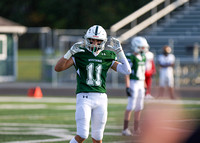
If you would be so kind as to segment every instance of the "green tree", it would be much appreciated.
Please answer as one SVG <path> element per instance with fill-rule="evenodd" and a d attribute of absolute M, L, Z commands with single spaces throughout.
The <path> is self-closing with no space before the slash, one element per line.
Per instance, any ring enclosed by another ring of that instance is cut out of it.
<path fill-rule="evenodd" d="M 125 17 L 141 7 L 147 3 L 151 1 L 151 0 L 122 0 L 64 0 L 14 0 L 16 1 L 10 0 L 1 0 L 0 2 L 1 16 L 19 23 L 23 25 L 31 27 L 35 27 L 48 26 L 52 28 L 73 29 L 73 28 L 78 29 L 87 28 L 94 24 L 99 24 L 106 28 L 110 28 L 110 26 Z"/>

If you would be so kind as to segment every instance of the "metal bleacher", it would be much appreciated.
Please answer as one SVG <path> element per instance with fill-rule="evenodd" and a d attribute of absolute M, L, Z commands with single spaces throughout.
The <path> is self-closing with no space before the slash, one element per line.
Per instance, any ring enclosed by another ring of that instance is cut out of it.
<path fill-rule="evenodd" d="M 159 54 L 161 51 L 163 46 L 168 44 L 169 45 L 173 47 L 173 51 L 176 57 L 180 58 L 181 59 L 188 58 L 192 58 L 193 54 L 193 49 L 195 44 L 200 44 L 200 0 L 197 0 L 192 2 L 187 6 L 183 6 L 179 8 L 171 13 L 170 14 L 170 18 L 164 18 L 158 21 L 158 22 L 157 26 L 150 28 L 148 28 L 141 32 L 136 35 L 138 35 L 145 36 L 150 44 L 151 50 L 155 52 L 153 53 Z"/>
<path fill-rule="evenodd" d="M 111 36 L 115 36 L 121 41 L 123 48 L 126 52 L 131 52 L 131 39 L 136 36 L 144 36 L 147 40 L 150 46 L 150 50 L 154 53 L 156 64 L 157 62 L 157 55 L 161 53 L 163 45 L 170 45 L 176 58 L 175 68 L 174 72 L 175 80 L 175 87 L 194 86 L 200 86 L 200 66 L 199 62 L 200 60 L 199 56 L 200 44 L 200 0 L 153 0 L 147 4 L 116 23 L 110 27 Z"/>

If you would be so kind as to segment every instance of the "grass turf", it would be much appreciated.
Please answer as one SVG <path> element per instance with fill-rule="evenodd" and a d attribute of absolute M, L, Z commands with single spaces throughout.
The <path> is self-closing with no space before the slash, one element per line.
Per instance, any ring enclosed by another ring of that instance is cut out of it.
<path fill-rule="evenodd" d="M 24 96 L 25 97 L 9 97 L 1 96 L 0 99 L 0 142 L 19 141 L 55 139 L 64 138 L 58 136 L 62 135 L 67 138 L 63 140 L 58 141 L 54 141 L 54 143 L 60 143 L 68 141 L 69 143 L 69 139 L 76 134 L 76 124 L 74 119 L 75 113 L 75 98 L 61 98 L 44 97 L 41 99 L 36 99 Z M 105 130 L 103 142 L 109 143 L 116 142 L 120 142 L 139 141 L 138 137 L 127 137 L 121 136 L 121 133 L 123 126 L 124 111 L 126 107 L 126 98 L 109 98 L 109 101 L 115 101 L 113 102 L 109 102 L 108 109 L 108 119 Z M 190 103 L 181 105 L 184 113 L 184 118 L 178 120 L 185 120 L 184 125 L 177 128 L 189 130 L 194 126 L 199 125 L 200 117 L 200 104 L 194 104 Z M 149 102 L 144 105 L 146 106 L 152 104 L 159 104 L 159 100 L 157 103 L 153 102 Z M 91 143 L 91 136 L 84 142 L 87 143 Z M 170 105 L 171 109 L 176 110 L 176 105 L 173 104 L 173 106 Z M 133 117 L 131 118 L 130 126 L 132 126 Z M 144 112 L 148 112 L 148 109 L 144 109 Z"/>

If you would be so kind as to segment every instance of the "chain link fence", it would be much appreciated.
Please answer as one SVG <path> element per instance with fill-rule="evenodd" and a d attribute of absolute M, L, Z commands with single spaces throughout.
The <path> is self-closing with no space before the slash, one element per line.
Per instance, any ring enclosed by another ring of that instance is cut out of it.
<path fill-rule="evenodd" d="M 74 43 L 84 39 L 79 35 L 84 35 L 85 30 L 58 30 L 50 31 L 47 29 L 46 31 L 42 30 L 35 30 L 31 29 L 28 34 L 25 34 L 19 38 L 19 42 L 17 64 L 17 68 L 16 81 L 21 82 L 39 82 L 52 83 L 52 86 L 56 87 L 61 85 L 74 86 L 76 85 L 76 70 L 72 67 L 65 71 L 58 73 L 54 71 L 54 67 L 59 58 L 61 58 Z M 176 59 L 176 63 L 174 72 L 175 80 L 175 87 L 181 87 L 200 86 L 200 60 L 198 56 L 199 51 L 199 47 L 195 49 L 194 53 L 195 57 L 191 56 L 186 58 L 184 57 Z M 108 71 L 107 78 L 107 86 L 114 88 L 125 87 L 125 80 L 124 75 L 111 70 Z M 159 67 L 157 65 L 157 73 L 154 77 L 153 86 L 158 86 L 159 71 Z M 130 51 L 129 48 L 128 43 L 126 43 L 123 45 L 125 52 Z M 109 31 L 107 31 L 107 32 L 109 36 Z M 156 50 L 152 52 L 157 52 Z"/>

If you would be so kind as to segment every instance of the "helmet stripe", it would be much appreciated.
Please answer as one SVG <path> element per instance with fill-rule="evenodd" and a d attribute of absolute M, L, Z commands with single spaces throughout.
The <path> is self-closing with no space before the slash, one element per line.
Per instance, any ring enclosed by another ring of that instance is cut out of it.
<path fill-rule="evenodd" d="M 95 35 L 99 34 L 98 33 L 98 26 L 97 24 L 95 31 Z"/>

